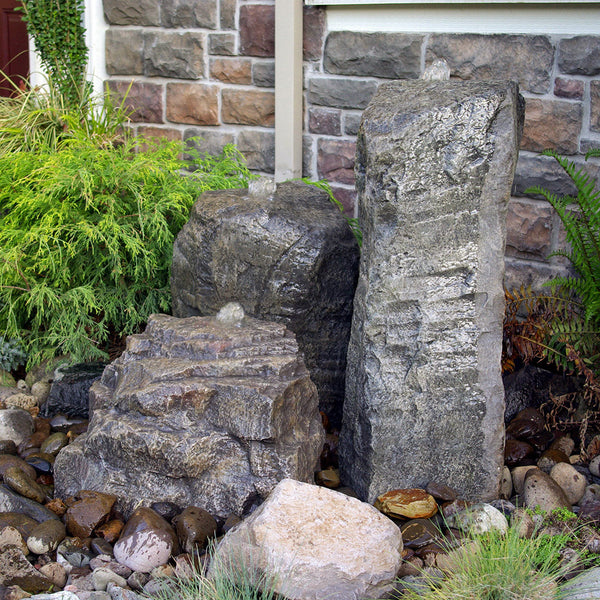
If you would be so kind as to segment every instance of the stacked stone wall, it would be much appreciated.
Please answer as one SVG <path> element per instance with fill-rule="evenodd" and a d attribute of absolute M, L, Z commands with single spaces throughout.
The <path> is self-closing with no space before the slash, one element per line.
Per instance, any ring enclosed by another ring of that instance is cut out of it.
<path fill-rule="evenodd" d="M 600 36 L 485 34 L 443 34 L 326 32 L 325 8 L 304 7 L 304 175 L 328 179 L 345 207 L 353 212 L 356 195 L 354 187 L 354 161 L 356 138 L 362 112 L 383 80 L 416 79 L 433 60 L 444 57 L 451 69 L 452 78 L 467 80 L 516 79 L 527 102 L 521 151 L 508 216 L 507 285 L 538 284 L 566 268 L 557 256 L 548 261 L 546 256 L 563 245 L 564 235 L 557 217 L 544 201 L 524 195 L 525 188 L 539 183 L 559 193 L 572 191 L 568 181 L 551 159 L 538 155 L 545 148 L 553 148 L 582 164 L 584 151 L 600 145 Z M 106 40 L 106 57 L 111 89 L 122 95 L 133 80 L 128 96 L 136 128 L 146 136 L 163 135 L 176 139 L 203 136 L 200 149 L 215 153 L 231 141 L 246 155 L 250 168 L 266 174 L 274 171 L 274 0 L 104 0 L 105 15 L 109 25 Z M 596 177 L 600 171 L 599 162 L 587 166 Z"/>

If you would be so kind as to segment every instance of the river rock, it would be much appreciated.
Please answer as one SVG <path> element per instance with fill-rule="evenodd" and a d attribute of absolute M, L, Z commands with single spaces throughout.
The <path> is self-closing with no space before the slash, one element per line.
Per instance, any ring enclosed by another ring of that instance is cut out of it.
<path fill-rule="evenodd" d="M 343 424 L 340 439 L 340 476 L 364 499 L 373 500 L 385 489 L 423 487 L 430 481 L 444 481 L 465 498 L 487 500 L 497 496 L 503 462 L 504 432 L 504 395 L 500 366 L 504 304 L 503 276 L 507 208 L 518 151 L 523 106 L 515 83 L 472 81 L 402 81 L 383 83 L 362 116 L 357 143 L 357 184 L 363 241 L 349 350 Z"/>
<path fill-rule="evenodd" d="M 535 468 L 527 471 L 524 479 L 523 494 L 523 500 L 525 505 L 532 509 L 538 507 L 545 512 L 550 512 L 555 509 L 560 508 L 566 508 L 571 510 L 571 504 L 563 491 L 555 481 L 550 476 L 539 469 Z"/>
<path fill-rule="evenodd" d="M 24 554 L 28 554 L 28 548 L 19 530 L 12 526 L 2 526 L 0 523 L 0 552 L 4 551 L 7 547 L 11 546 L 16 547 Z"/>
<path fill-rule="evenodd" d="M 131 536 L 135 533 L 149 530 L 166 534 L 171 540 L 171 546 L 176 554 L 179 550 L 179 546 L 177 534 L 171 525 L 153 509 L 146 507 L 138 507 L 131 515 L 121 532 L 120 539 Z"/>
<path fill-rule="evenodd" d="M 550 476 L 560 487 L 564 491 L 568 501 L 572 504 L 576 504 L 581 500 L 585 493 L 587 485 L 587 479 L 571 465 L 567 463 L 561 462 L 553 467 L 550 472 Z"/>
<path fill-rule="evenodd" d="M 412 519 L 424 519 L 432 516 L 438 511 L 438 506 L 434 498 L 424 490 L 420 489 L 400 489 L 390 491 L 378 497 L 375 503 L 375 507 L 388 516 Z"/>
<path fill-rule="evenodd" d="M 282 323 L 295 333 L 311 377 L 318 389 L 320 407 L 338 427 L 341 421 L 347 346 L 350 333 L 353 299 L 358 271 L 359 249 L 345 219 L 324 191 L 300 182 L 288 182 L 277 185 L 275 193 L 232 190 L 204 192 L 192 210 L 189 222 L 181 230 L 174 244 L 171 283 L 173 299 L 173 314 L 180 317 L 215 314 L 225 302 L 239 302 L 249 316 Z"/>
<path fill-rule="evenodd" d="M 21 513 L 30 517 L 39 522 L 42 522 L 49 519 L 58 519 L 57 515 L 36 501 L 24 497 L 14 491 L 5 485 L 0 485 L 0 512 L 10 512 Z"/>
<path fill-rule="evenodd" d="M 56 549 L 66 536 L 66 529 L 62 521 L 56 519 L 52 519 L 41 523 L 33 530 L 27 539 L 27 546 L 32 553 L 40 555 L 50 553 Z"/>
<path fill-rule="evenodd" d="M 0 584 L 6 586 L 17 585 L 27 592 L 32 593 L 47 591 L 52 586 L 52 582 L 32 565 L 27 560 L 24 554 L 17 547 L 9 547 L 0 553 Z"/>
<path fill-rule="evenodd" d="M 327 488 L 285 479 L 278 484 L 265 502 L 239 525 L 224 536 L 215 553 L 215 564 L 246 564 L 259 579 L 262 575 L 268 579 L 275 576 L 275 591 L 283 596 L 297 600 L 347 600 L 351 598 L 379 598 L 391 590 L 401 561 L 402 540 L 399 528 L 370 505 Z"/>
<path fill-rule="evenodd" d="M 26 515 L 15 512 L 0 512 L 0 529 L 7 527 L 15 528 L 25 540 L 37 525 L 38 521 Z"/>
<path fill-rule="evenodd" d="M 76 492 L 79 499 L 70 505 L 66 512 L 65 519 L 66 526 L 71 535 L 81 538 L 89 537 L 95 528 L 102 522 L 107 520 L 116 501 L 117 497 L 114 495 L 91 490 L 84 489 Z"/>
<path fill-rule="evenodd" d="M 176 517 L 174 521 L 179 541 L 184 552 L 191 554 L 196 549 L 201 549 L 211 537 L 216 536 L 217 524 L 214 518 L 206 511 L 199 507 L 187 507 L 183 512 Z"/>
<path fill-rule="evenodd" d="M 201 317 L 177 318 L 165 315 L 152 315 L 145 333 L 128 337 L 126 352 L 104 370 L 102 378 L 92 386 L 90 393 L 93 413 L 88 433 L 80 436 L 60 452 L 54 465 L 56 494 L 64 499 L 82 487 L 119 495 L 119 507 L 127 516 L 142 498 L 147 502 L 172 501 L 180 506 L 201 505 L 213 515 L 224 518 L 232 513 L 241 515 L 263 500 L 279 480 L 288 476 L 307 481 L 311 480 L 324 440 L 316 390 L 303 363 L 293 334 L 280 324 L 261 321 L 248 317 L 236 324 L 225 324 L 215 318 Z"/>
<path fill-rule="evenodd" d="M 33 417 L 26 411 L 20 408 L 8 408 L 6 409 L 0 409 L 0 440 L 12 440 L 17 446 L 27 439 L 34 432 L 34 424 Z"/>
<path fill-rule="evenodd" d="M 39 484 L 27 474 L 17 467 L 11 467 L 5 471 L 3 478 L 5 484 L 9 486 L 13 490 L 26 498 L 29 498 L 39 503 L 43 503 L 46 497 L 46 495 Z"/>
<path fill-rule="evenodd" d="M 8 454 L 0 454 L 0 477 L 3 477 L 7 470 L 11 468 L 17 468 L 30 477 L 35 479 L 36 475 L 35 469 L 25 461 L 19 457 Z"/>
<path fill-rule="evenodd" d="M 169 559 L 172 549 L 172 539 L 166 532 L 147 529 L 142 531 L 137 531 L 130 535 L 121 538 L 114 546 L 114 556 L 117 561 L 133 570 L 148 573 L 156 567 L 166 563 Z"/>
<path fill-rule="evenodd" d="M 508 522 L 503 513 L 489 504 L 485 503 L 480 503 L 467 507 L 469 508 L 455 514 L 447 521 L 449 527 L 453 527 L 464 531 L 474 535 L 480 535 L 495 530 L 505 534 L 508 529 Z"/>

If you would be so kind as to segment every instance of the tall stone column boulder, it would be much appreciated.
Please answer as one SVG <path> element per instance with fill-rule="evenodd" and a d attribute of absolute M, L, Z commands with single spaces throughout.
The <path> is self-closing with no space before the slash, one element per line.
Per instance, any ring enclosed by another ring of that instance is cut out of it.
<path fill-rule="evenodd" d="M 362 499 L 370 500 L 392 488 L 421 487 L 433 480 L 453 486 L 466 498 L 489 499 L 497 494 L 503 457 L 503 418 L 504 400 L 500 366 L 504 302 L 503 285 L 506 211 L 517 157 L 523 108 L 516 84 L 504 82 L 474 82 L 408 81 L 383 84 L 362 117 L 357 148 L 357 186 L 359 193 L 359 215 L 364 237 L 349 350 L 344 411 L 340 445 L 342 475 Z"/>
<path fill-rule="evenodd" d="M 276 190 L 258 186 L 256 190 L 224 190 L 204 193 L 195 204 L 188 222 L 179 234 L 174 245 L 171 282 L 174 316 L 213 315 L 227 302 L 240 302 L 248 316 L 283 323 L 295 334 L 311 377 L 318 390 L 320 407 L 335 425 L 341 423 L 346 355 L 351 325 L 353 299 L 358 275 L 359 250 L 348 224 L 324 191 L 300 182 L 288 182 L 277 185 Z"/>

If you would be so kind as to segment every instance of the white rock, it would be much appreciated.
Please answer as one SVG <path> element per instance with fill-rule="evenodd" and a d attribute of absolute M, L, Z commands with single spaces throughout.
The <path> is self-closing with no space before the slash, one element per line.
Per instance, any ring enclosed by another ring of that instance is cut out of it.
<path fill-rule="evenodd" d="M 297 600 L 348 600 L 381 597 L 390 590 L 401 562 L 402 540 L 399 528 L 372 506 L 333 490 L 284 478 L 277 485 L 264 503 L 244 521 L 226 534 L 217 549 L 211 568 L 212 577 L 220 564 L 243 564 L 259 576 L 275 577 L 274 586 L 278 594 Z"/>
<path fill-rule="evenodd" d="M 576 504 L 584 495 L 587 485 L 587 481 L 585 477 L 574 468 L 571 464 L 565 463 L 557 463 L 550 471 L 551 478 L 561 487 L 571 504 Z"/>
<path fill-rule="evenodd" d="M 20 532 L 15 528 L 11 526 L 5 526 L 0 531 L 0 552 L 10 546 L 15 546 L 20 549 L 26 556 L 28 552 L 28 548 Z"/>
<path fill-rule="evenodd" d="M 61 591 L 56 593 L 44 594 L 38 594 L 30 597 L 33 600 L 79 600 L 79 597 L 74 593 L 70 591 Z"/>
<path fill-rule="evenodd" d="M 7 440 L 12 440 L 17 446 L 30 437 L 34 430 L 33 417 L 27 412 L 19 408 L 9 408 L 0 410 L 0 439 Z"/>
<path fill-rule="evenodd" d="M 140 532 L 136 532 L 128 536 L 117 541 L 114 546 L 114 556 L 117 561 L 133 570 L 148 573 L 156 567 L 166 563 L 171 555 L 172 545 L 172 539 L 165 532 L 150 530 L 145 530 Z"/>
<path fill-rule="evenodd" d="M 104 567 L 96 568 L 92 573 L 92 581 L 95 591 L 106 591 L 109 581 L 120 587 L 127 587 L 127 580 L 118 575 L 109 569 Z"/>
<path fill-rule="evenodd" d="M 498 530 L 504 534 L 508 529 L 508 521 L 502 512 L 490 505 L 485 503 L 480 503 L 471 506 L 464 510 L 451 516 L 448 520 L 449 526 L 457 528 L 478 535 L 494 530 Z"/>

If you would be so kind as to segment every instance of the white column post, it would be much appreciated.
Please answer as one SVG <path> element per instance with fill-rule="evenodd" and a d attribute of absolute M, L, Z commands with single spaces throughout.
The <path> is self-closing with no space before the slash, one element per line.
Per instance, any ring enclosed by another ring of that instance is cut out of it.
<path fill-rule="evenodd" d="M 303 102 L 302 39 L 303 0 L 276 0 L 275 5 L 275 180 L 278 182 L 302 176 L 302 106 Z"/>

